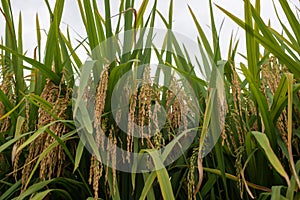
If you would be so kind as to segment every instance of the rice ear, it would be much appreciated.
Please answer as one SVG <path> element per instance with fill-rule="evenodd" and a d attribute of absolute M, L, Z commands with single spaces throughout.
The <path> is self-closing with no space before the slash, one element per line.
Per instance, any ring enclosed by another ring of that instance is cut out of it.
<path fill-rule="evenodd" d="M 106 123 L 108 119 L 102 119 L 102 115 L 104 111 L 106 98 L 106 93 L 108 85 L 109 75 L 109 65 L 106 65 L 101 75 L 100 76 L 100 80 L 97 87 L 95 97 L 94 123 L 94 127 L 96 130 L 96 134 L 95 139 L 97 146 L 103 150 L 104 148 L 104 135 L 106 131 Z M 102 176 L 103 170 L 103 166 L 101 161 L 97 160 L 96 156 L 94 155 L 91 157 L 91 161 L 89 177 L 89 184 L 93 184 L 94 195 L 94 199 L 98 199 L 98 191 L 99 181 Z"/>
<path fill-rule="evenodd" d="M 51 80 L 47 80 L 46 84 L 41 94 L 41 98 L 42 98 L 51 104 L 52 108 L 51 110 L 45 110 L 42 106 L 38 110 L 39 116 L 38 121 L 37 128 L 44 126 L 56 120 L 49 112 L 53 113 L 55 115 L 60 119 L 67 119 L 66 111 L 70 100 L 70 91 L 61 85 L 57 86 Z M 29 149 L 29 154 L 25 162 L 25 165 L 22 171 L 22 192 L 26 189 L 25 186 L 26 184 L 32 169 L 36 162 L 36 158 L 52 144 L 56 141 L 51 135 L 44 131 L 35 141 L 30 144 Z M 39 175 L 41 180 L 50 179 L 54 177 L 58 177 L 61 175 L 63 167 L 63 162 L 65 159 L 65 154 L 61 146 L 59 145 L 52 149 L 41 161 Z M 50 126 L 49 129 L 52 133 L 59 137 L 68 132 L 68 128 L 63 123 L 59 122 Z"/>

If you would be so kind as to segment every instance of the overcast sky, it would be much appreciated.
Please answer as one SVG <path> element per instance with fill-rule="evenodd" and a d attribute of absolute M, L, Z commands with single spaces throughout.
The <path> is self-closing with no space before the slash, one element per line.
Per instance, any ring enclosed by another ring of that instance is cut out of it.
<path fill-rule="evenodd" d="M 28 51 L 27 55 L 31 57 L 36 44 L 36 35 L 35 18 L 36 12 L 39 16 L 40 22 L 42 29 L 48 30 L 49 26 L 49 18 L 48 11 L 43 0 L 11 0 L 15 22 L 17 25 L 19 11 L 22 11 L 23 25 L 23 35 L 24 51 Z M 190 37 L 195 40 L 197 35 L 196 29 L 192 19 L 189 13 L 187 5 L 190 5 L 207 34 L 210 34 L 209 7 L 208 0 L 174 0 L 174 30 Z M 72 36 L 77 39 L 84 38 L 85 34 L 80 14 L 76 0 L 66 0 L 61 29 L 65 33 L 67 24 L 70 28 Z M 215 17 L 218 28 L 224 18 L 225 19 L 221 33 L 221 50 L 223 55 L 226 55 L 229 43 L 229 39 L 232 31 L 237 34 L 240 44 L 239 51 L 244 53 L 244 34 L 243 30 L 239 28 L 214 6 Z M 243 18 L 243 0 L 213 0 L 214 3 L 228 10 L 238 17 Z M 261 15 L 266 22 L 271 19 L 272 24 L 275 28 L 279 28 L 276 17 L 273 7 L 272 0 L 261 0 Z M 169 0 L 160 0 L 158 3 L 158 10 L 167 16 L 169 4 Z M 119 14 L 118 13 L 119 0 L 111 0 L 111 15 Z M 4 30 L 4 18 L 1 14 L 0 19 L 0 35 L 3 36 Z M 103 0 L 98 0 L 100 12 L 104 17 L 103 4 Z M 300 0 L 287 0 L 293 5 L 295 5 L 300 8 Z M 163 27 L 163 24 L 157 20 L 157 27 Z M 283 22 L 287 21 L 284 15 L 280 11 Z M 141 0 L 136 0 L 136 4 L 140 4 Z M 274 0 L 277 6 L 278 4 L 278 0 Z M 150 0 L 149 5 L 154 1 Z M 55 0 L 50 0 L 53 4 Z M 46 38 L 45 33 L 42 38 Z M 82 58 L 83 61 L 86 58 Z"/>

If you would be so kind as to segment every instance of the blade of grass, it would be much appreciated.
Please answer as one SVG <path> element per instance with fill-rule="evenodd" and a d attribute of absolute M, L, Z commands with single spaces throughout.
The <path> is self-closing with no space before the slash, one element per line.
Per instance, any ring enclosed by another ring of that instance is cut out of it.
<path fill-rule="evenodd" d="M 174 196 L 174 195 L 170 181 L 170 178 L 166 169 L 163 165 L 161 156 L 159 156 L 158 152 L 154 150 L 148 149 L 146 149 L 141 151 L 149 153 L 152 158 L 155 168 L 159 170 L 157 170 L 155 171 L 161 189 L 162 197 L 165 199 L 171 199 L 169 200 L 175 199 Z"/>
<path fill-rule="evenodd" d="M 34 132 L 30 132 L 26 133 L 23 133 L 23 134 L 13 138 L 13 139 L 8 140 L 8 141 L 0 146 L 0 153 L 2 152 L 7 148 L 16 142 L 21 139 L 21 138 L 33 133 Z"/>
<path fill-rule="evenodd" d="M 75 159 L 74 163 L 74 167 L 73 172 L 75 172 L 79 165 L 81 160 L 84 148 L 84 144 L 83 144 L 82 140 L 80 140 L 76 149 Z"/>
<path fill-rule="evenodd" d="M 293 84 L 294 78 L 293 74 L 289 73 L 287 75 L 288 94 L 288 146 L 289 159 L 291 170 L 294 176 L 299 189 L 300 189 L 300 183 L 298 175 L 295 168 L 295 165 L 293 157 L 292 148 L 292 144 L 293 126 L 292 112 L 293 100 Z"/>
<path fill-rule="evenodd" d="M 85 15 L 86 23 L 86 29 L 89 43 L 90 49 L 91 50 L 95 49 L 96 47 L 99 43 L 99 41 L 97 33 L 95 23 L 96 25 L 94 13 L 92 9 L 91 1 L 83 1 Z"/>
<path fill-rule="evenodd" d="M 0 119 L 0 121 L 4 119 L 5 117 L 4 116 L 8 117 L 9 116 L 11 116 L 12 122 L 14 122 L 15 123 L 17 119 L 18 114 L 17 112 L 13 112 L 17 109 L 15 108 L 20 106 L 20 104 L 16 106 L 13 105 L 8 98 L 3 92 L 0 88 L 0 99 L 2 103 L 3 103 L 5 107 L 5 111 L 8 113 L 3 116 L 2 115 Z"/>
<path fill-rule="evenodd" d="M 21 184 L 21 179 L 19 180 L 15 183 L 6 191 L 1 195 L 0 200 L 10 199 L 14 192 L 15 193 L 17 191 Z"/>
<path fill-rule="evenodd" d="M 219 42 L 219 38 L 216 27 L 215 22 L 214 14 L 213 12 L 212 1 L 210 0 L 209 3 L 210 10 L 210 14 L 211 28 L 213 41 L 214 53 L 214 57 L 211 58 L 214 58 L 215 63 L 217 63 L 220 59 L 221 61 L 221 54 Z"/>
<path fill-rule="evenodd" d="M 36 200 L 45 199 L 45 197 L 51 193 L 56 192 L 62 193 L 65 199 L 66 198 L 72 200 L 72 198 L 65 190 L 59 189 L 47 189 L 47 190 L 40 192 L 36 193 L 31 199 L 32 200 Z"/>
<path fill-rule="evenodd" d="M 33 92 L 38 95 L 42 93 L 43 88 L 46 82 L 45 78 L 47 77 L 46 75 L 34 65 L 32 65 L 33 67 L 33 73 L 32 71 L 33 76 L 30 87 Z M 37 33 L 36 31 L 37 43 L 37 53 L 38 55 L 34 58 L 39 62 L 41 62 L 41 41 L 41 32 L 40 25 L 39 21 L 38 14 L 36 14 L 36 25 Z M 37 108 L 36 111 L 34 112 L 37 112 Z M 51 80 L 53 80 L 52 77 Z"/>
<path fill-rule="evenodd" d="M 259 77 L 257 77 L 258 73 L 256 72 L 258 71 L 257 66 L 257 56 L 256 58 L 257 52 L 256 53 L 257 47 L 254 36 L 251 32 L 253 30 L 253 26 L 251 8 L 251 4 L 249 0 L 246 0 L 244 4 L 245 16 L 245 22 L 248 26 L 245 27 L 246 37 L 246 43 L 247 55 L 248 67 L 250 72 L 254 78 L 255 82 L 257 82 Z"/>
<path fill-rule="evenodd" d="M 264 151 L 268 159 L 276 171 L 286 180 L 288 186 L 290 183 L 288 175 L 273 150 L 268 139 L 265 134 L 262 133 L 257 131 L 252 131 L 252 135 L 256 138 L 257 141 Z"/>
<path fill-rule="evenodd" d="M 57 84 L 59 84 L 60 80 L 60 77 L 45 65 L 35 60 L 20 54 L 17 52 L 11 49 L 6 47 L 7 46 L 0 45 L 0 49 L 2 49 L 15 55 L 19 57 L 33 66 L 39 69 L 45 76 L 50 78 L 52 80 Z M 23 80 L 23 77 L 22 78 Z"/>
<path fill-rule="evenodd" d="M 277 119 L 282 111 L 282 110 L 286 105 L 286 96 L 288 88 L 287 81 L 287 76 L 285 75 L 283 75 L 278 86 L 276 91 L 273 97 L 273 102 L 270 109 L 271 118 L 274 123 L 278 120 Z"/>
<path fill-rule="evenodd" d="M 291 9 L 288 2 L 286 1 L 279 1 L 284 12 L 295 35 L 299 45 L 300 41 L 300 31 L 299 26 L 300 28 L 299 18 L 297 19 L 294 13 Z"/>
<path fill-rule="evenodd" d="M 17 105 L 5 114 L 4 115 L 0 117 L 0 121 L 8 117 L 21 106 L 24 100 L 24 97 Z"/>
<path fill-rule="evenodd" d="M 300 77 L 300 63 L 295 62 L 295 61 L 288 56 L 282 49 L 272 35 L 272 34 L 268 27 L 264 24 L 262 19 L 256 14 L 255 10 L 251 9 L 254 18 L 259 28 L 259 30 L 263 32 L 263 36 L 254 32 L 250 28 L 249 31 L 255 36 L 256 40 L 268 50 L 274 54 L 277 58 L 281 60 L 282 63 L 286 64 L 289 69 L 294 73 L 296 77 Z M 244 29 L 249 24 L 247 24 L 226 10 L 221 7 L 217 5 L 218 8 L 228 16 L 236 23 L 241 27 Z"/>
<path fill-rule="evenodd" d="M 148 192 L 152 189 L 153 183 L 157 175 L 155 171 L 154 171 L 150 173 L 150 176 L 149 174 L 144 184 L 143 191 L 142 189 L 141 195 L 139 199 L 140 200 L 142 200 L 146 199 Z"/>
<path fill-rule="evenodd" d="M 17 52 L 22 49 L 18 48 L 17 38 L 20 39 L 20 45 L 21 43 L 21 39 L 19 34 L 22 34 L 22 29 L 23 28 L 19 27 L 19 32 L 18 36 L 16 36 L 13 17 L 11 8 L 10 1 L 4 0 L 2 0 L 2 6 L 3 10 L 0 8 L 1 13 L 3 14 L 5 19 L 6 25 L 6 39 L 5 46 Z M 16 96 L 18 102 L 21 98 L 22 98 L 21 93 L 25 89 L 25 85 L 23 77 L 23 68 L 18 65 L 20 62 L 20 57 L 18 57 L 14 54 L 13 53 L 6 50 L 4 50 L 8 52 L 5 52 L 7 58 L 11 58 L 11 61 L 10 66 L 11 66 L 14 73 L 15 79 L 15 84 Z M 23 25 L 21 21 L 19 21 L 19 25 Z M 12 56 L 8 55 L 12 53 Z"/>
<path fill-rule="evenodd" d="M 61 60 L 60 55 L 61 57 L 61 52 L 60 52 L 58 35 L 59 33 L 59 26 L 61 21 L 64 5 L 65 0 L 60 0 L 62 1 L 56 1 L 53 14 L 52 12 L 51 14 L 51 10 L 49 10 L 50 14 L 51 16 L 52 14 L 52 18 L 49 31 L 47 37 L 46 45 L 45 50 L 45 60 L 44 58 L 45 67 L 51 70 L 54 60 L 54 64 L 55 72 L 59 75 L 62 71 Z"/>
<path fill-rule="evenodd" d="M 211 48 L 208 40 L 205 33 L 204 32 L 202 28 L 190 6 L 188 6 L 190 12 L 192 16 L 193 20 L 195 24 L 199 35 L 203 43 L 205 49 L 209 56 L 211 56 L 213 59 L 213 52 Z"/>
<path fill-rule="evenodd" d="M 150 0 L 143 0 L 143 1 L 139 9 L 138 9 L 136 22 L 135 27 L 136 28 L 140 28 L 138 27 L 142 26 L 142 20 L 145 13 L 145 11 L 148 5 L 149 1 Z"/>
<path fill-rule="evenodd" d="M 19 16 L 18 33 L 18 52 L 19 54 L 23 54 L 23 49 L 22 32 L 22 15 L 20 11 Z M 19 90 L 23 91 L 25 85 L 23 81 L 25 79 L 21 78 L 23 79 L 19 80 L 21 85 L 19 85 Z M 22 59 L 18 59 L 18 66 L 23 66 L 23 62 Z M 23 77 L 23 69 L 21 68 L 22 71 L 20 71 L 20 68 L 19 70 L 19 74 L 20 72 Z M 18 97 L 19 100 L 22 97 Z"/>
<path fill-rule="evenodd" d="M 66 123 L 71 122 L 73 121 L 68 120 L 57 120 L 59 121 L 54 121 L 48 124 L 47 125 L 40 128 L 31 136 L 22 144 L 18 147 L 17 152 L 17 153 L 21 151 L 24 148 L 31 143 L 41 134 L 47 130 L 45 129 L 47 129 L 51 126 L 56 123 L 63 122 L 61 123 L 66 122 Z"/>
<path fill-rule="evenodd" d="M 248 186 L 254 189 L 261 190 L 259 191 L 271 192 L 271 189 L 268 188 L 263 186 L 257 185 L 253 183 L 251 183 L 247 181 Z M 215 174 L 219 176 L 222 176 L 222 172 L 218 169 L 207 168 L 205 167 L 204 166 L 203 170 L 210 173 Z M 230 180 L 237 181 L 238 181 L 238 177 L 235 176 L 231 174 L 227 173 L 225 173 L 226 178 Z"/>
<path fill-rule="evenodd" d="M 148 188 L 148 192 L 146 193 L 147 197 L 148 200 L 155 200 L 155 195 L 152 185 L 149 186 L 151 186 L 149 190 Z M 143 173 L 143 178 L 146 186 L 146 182 L 150 176 L 151 175 L 147 173 Z M 142 194 L 140 198 L 140 199 L 144 199 L 146 198 L 142 198 Z M 145 188 L 144 186 L 143 190 L 144 192 L 144 188 Z"/>

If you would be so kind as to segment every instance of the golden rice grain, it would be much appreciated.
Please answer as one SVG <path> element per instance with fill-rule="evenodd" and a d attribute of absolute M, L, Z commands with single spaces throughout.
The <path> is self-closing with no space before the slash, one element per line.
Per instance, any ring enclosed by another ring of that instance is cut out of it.
<path fill-rule="evenodd" d="M 106 98 L 106 94 L 108 85 L 109 77 L 109 65 L 106 65 L 104 68 L 102 73 L 101 73 L 99 82 L 96 91 L 95 97 L 94 124 L 96 131 L 95 141 L 98 149 L 100 148 L 104 151 L 104 140 L 107 124 L 108 119 L 106 118 L 102 119 L 102 116 L 104 112 Z M 91 158 L 91 162 L 89 178 L 89 184 L 93 184 L 94 195 L 94 199 L 98 199 L 98 191 L 99 181 L 102 176 L 103 167 L 102 164 L 101 160 L 97 160 L 96 156 L 94 154 Z"/>
<path fill-rule="evenodd" d="M 127 137 L 127 152 L 126 159 L 129 164 L 130 161 L 130 152 L 132 152 L 133 144 L 134 126 L 135 122 L 136 124 L 135 113 L 137 102 L 137 89 L 136 87 L 132 95 L 131 96 L 129 104 L 128 122 Z"/>
<path fill-rule="evenodd" d="M 101 123 L 101 118 L 104 111 L 106 97 L 106 93 L 108 85 L 109 73 L 109 65 L 106 65 L 100 77 L 100 79 L 95 96 L 95 119 L 94 126 L 96 129 L 99 128 L 99 127 Z"/>
<path fill-rule="evenodd" d="M 52 81 L 48 80 L 42 92 L 41 97 L 52 105 L 52 110 L 47 111 L 41 106 L 38 111 L 39 115 L 37 129 L 46 125 L 56 120 L 48 113 L 50 112 L 57 116 L 60 119 L 67 119 L 66 112 L 70 99 L 70 95 L 69 90 L 62 88 L 62 85 L 56 86 Z M 39 136 L 35 141 L 30 144 L 29 150 L 29 154 L 25 162 L 25 165 L 22 171 L 22 191 L 26 190 L 25 186 L 32 169 L 35 164 L 35 159 L 51 145 L 57 141 L 47 132 L 42 132 Z M 40 165 L 40 179 L 42 180 L 49 179 L 60 176 L 63 166 L 63 162 L 65 159 L 65 155 L 61 146 L 59 145 L 49 151 L 49 153 L 41 160 Z M 52 125 L 48 128 L 50 132 L 59 137 L 68 132 L 68 129 L 63 123 L 59 122 Z"/>
<path fill-rule="evenodd" d="M 195 189 L 195 163 L 197 159 L 197 150 L 195 149 L 194 148 L 193 153 L 190 159 L 190 164 L 188 173 L 187 177 L 188 185 L 187 183 L 188 191 L 188 200 L 192 200 L 194 198 L 194 194 L 193 196 Z"/>

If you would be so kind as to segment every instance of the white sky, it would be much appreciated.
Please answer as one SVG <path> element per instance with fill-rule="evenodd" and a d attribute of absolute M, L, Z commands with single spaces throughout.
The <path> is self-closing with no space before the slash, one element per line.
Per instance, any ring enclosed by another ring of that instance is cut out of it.
<path fill-rule="evenodd" d="M 33 50 L 36 45 L 36 38 L 35 15 L 38 14 L 39 16 L 41 28 L 47 30 L 49 29 L 49 18 L 48 11 L 43 0 L 11 0 L 16 25 L 17 24 L 19 12 L 22 11 L 23 25 L 23 37 L 24 51 L 27 51 L 27 55 L 31 57 L 33 56 Z M 197 35 L 196 29 L 187 7 L 187 5 L 190 5 L 208 36 L 210 33 L 210 21 L 208 0 L 197 1 L 193 0 L 174 0 L 174 25 L 173 30 L 188 36 L 195 40 Z M 214 6 L 214 12 L 217 28 L 219 27 L 223 19 L 225 19 L 220 35 L 221 49 L 224 58 L 226 58 L 229 41 L 232 31 L 237 34 L 238 39 L 240 39 L 239 52 L 244 52 L 244 31 L 236 25 L 218 9 Z M 65 34 L 66 30 L 66 25 L 69 25 L 72 37 L 81 40 L 80 36 L 84 38 L 85 34 L 80 14 L 76 0 L 66 0 L 61 29 Z M 243 19 L 243 0 L 213 0 L 213 3 L 217 4 L 239 17 Z M 278 21 L 273 8 L 272 0 L 261 0 L 261 15 L 266 22 L 271 18 L 271 24 L 276 28 L 280 27 L 278 23 L 275 23 Z M 158 10 L 162 12 L 166 17 L 168 13 L 169 0 L 160 0 L 158 3 Z M 119 0 L 111 0 L 111 14 L 113 15 L 118 14 Z M 0 14 L 0 36 L 4 36 L 4 17 Z M 104 17 L 103 4 L 103 0 L 98 0 L 100 12 Z M 295 5 L 300 8 L 300 0 L 288 0 L 290 3 Z M 162 28 L 164 27 L 157 14 L 157 27 Z M 42 36 L 45 45 L 46 36 L 44 32 Z M 151 7 L 150 7 L 153 1 L 150 0 L 148 10 L 150 11 Z M 286 22 L 285 16 L 280 12 L 282 16 L 282 20 Z M 136 4 L 140 4 L 143 0 L 136 0 Z M 274 0 L 278 6 L 278 0 Z M 82 61 L 84 61 L 85 57 L 81 57 Z M 50 0 L 53 4 L 55 0 Z"/>

